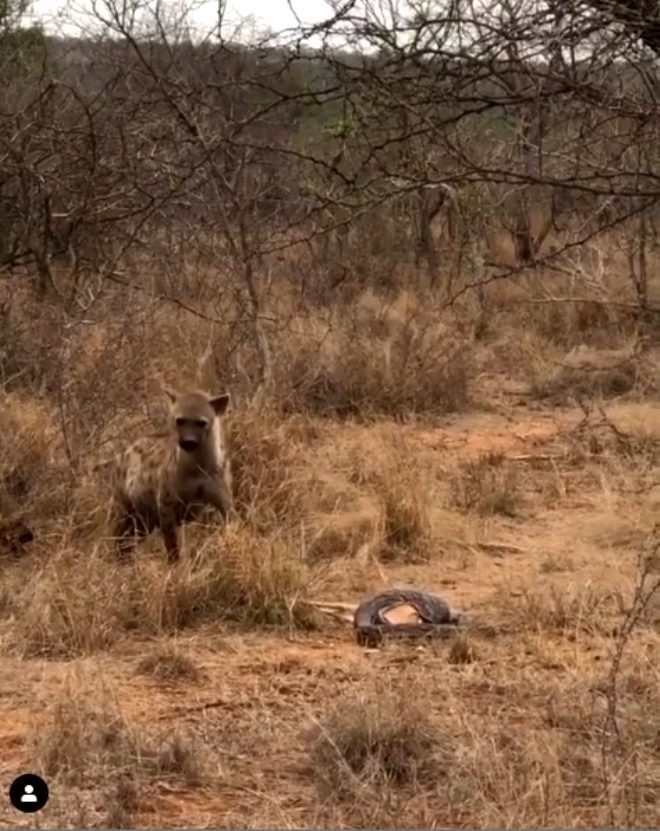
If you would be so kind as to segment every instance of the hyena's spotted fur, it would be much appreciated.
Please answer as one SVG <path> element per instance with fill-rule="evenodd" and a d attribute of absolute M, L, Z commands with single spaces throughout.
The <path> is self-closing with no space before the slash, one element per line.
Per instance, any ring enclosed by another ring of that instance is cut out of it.
<path fill-rule="evenodd" d="M 116 539 L 117 553 L 124 559 L 132 554 L 137 541 L 158 528 L 162 533 L 169 561 L 177 561 L 180 554 L 180 528 L 183 523 L 195 519 L 207 505 L 216 508 L 226 522 L 232 510 L 231 482 L 223 432 L 222 420 L 230 401 L 229 393 L 210 397 L 198 391 L 178 393 L 166 387 L 166 392 L 170 400 L 169 429 L 163 434 L 138 440 L 124 451 L 115 467 L 111 511 L 111 532 Z"/>

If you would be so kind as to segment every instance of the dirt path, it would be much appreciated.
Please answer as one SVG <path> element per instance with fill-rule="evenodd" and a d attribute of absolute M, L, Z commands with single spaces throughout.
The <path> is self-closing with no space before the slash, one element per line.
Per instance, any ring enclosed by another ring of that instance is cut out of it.
<path fill-rule="evenodd" d="M 544 444 L 561 430 L 569 429 L 579 423 L 582 415 L 578 410 L 525 413 L 519 418 L 485 414 L 469 416 L 458 419 L 448 427 L 441 427 L 430 430 L 416 430 L 413 437 L 430 448 L 472 457 L 486 453 L 514 454 L 533 451 Z"/>

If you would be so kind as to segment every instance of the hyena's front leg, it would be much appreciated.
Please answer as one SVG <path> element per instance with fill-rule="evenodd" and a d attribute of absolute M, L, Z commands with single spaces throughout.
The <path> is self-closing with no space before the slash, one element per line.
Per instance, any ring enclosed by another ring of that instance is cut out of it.
<path fill-rule="evenodd" d="M 228 523 L 235 515 L 232 496 L 230 489 L 224 477 L 215 481 L 212 486 L 207 489 L 206 497 L 208 501 L 221 515 L 225 523 Z"/>
<path fill-rule="evenodd" d="M 116 506 L 113 510 L 111 523 L 112 535 L 115 540 L 115 551 L 118 559 L 125 562 L 131 560 L 133 556 L 140 530 L 135 518 L 132 513 Z"/>
<path fill-rule="evenodd" d="M 160 525 L 169 563 L 174 563 L 178 562 L 180 558 L 180 539 L 179 526 L 170 522 Z"/>

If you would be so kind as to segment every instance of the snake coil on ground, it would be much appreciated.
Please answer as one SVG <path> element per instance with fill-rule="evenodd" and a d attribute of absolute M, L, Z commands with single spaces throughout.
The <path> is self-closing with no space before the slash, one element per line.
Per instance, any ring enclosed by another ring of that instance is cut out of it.
<path fill-rule="evenodd" d="M 442 598 L 421 590 L 409 588 L 407 589 L 390 589 L 366 600 L 359 605 L 354 614 L 353 623 L 358 644 L 362 646 L 374 646 L 382 642 L 384 637 L 407 638 L 434 637 L 452 637 L 468 625 L 468 617 L 454 610 Z M 393 623 L 386 618 L 388 612 L 401 605 L 412 606 L 420 618 L 420 622 L 410 623 Z"/>

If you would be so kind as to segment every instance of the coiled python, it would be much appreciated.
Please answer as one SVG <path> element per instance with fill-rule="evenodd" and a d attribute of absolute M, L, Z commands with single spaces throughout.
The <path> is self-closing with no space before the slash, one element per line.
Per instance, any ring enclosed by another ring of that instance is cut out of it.
<path fill-rule="evenodd" d="M 446 601 L 425 591 L 411 588 L 396 589 L 387 590 L 361 603 L 354 613 L 353 622 L 358 644 L 362 646 L 374 646 L 380 643 L 384 637 L 407 638 L 434 637 L 451 637 L 466 627 L 469 621 L 465 615 L 452 609 Z M 406 607 L 418 618 L 413 622 L 393 622 L 391 614 L 401 607 Z"/>

